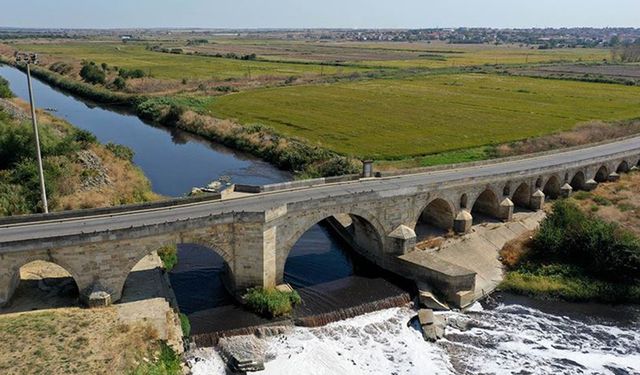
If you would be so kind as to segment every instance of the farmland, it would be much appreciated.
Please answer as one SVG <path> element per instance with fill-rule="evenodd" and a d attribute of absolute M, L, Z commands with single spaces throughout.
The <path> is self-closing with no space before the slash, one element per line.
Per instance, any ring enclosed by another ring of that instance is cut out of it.
<path fill-rule="evenodd" d="M 473 74 L 426 76 L 400 80 L 389 79 L 327 85 L 315 85 L 255 90 L 217 98 L 209 107 L 215 116 L 234 118 L 245 124 L 260 123 L 268 125 L 285 134 L 303 137 L 315 143 L 344 154 L 384 159 L 405 157 L 507 142 L 569 129 L 580 123 L 595 119 L 618 120 L 640 116 L 640 88 L 569 81 L 553 81 L 531 78 Z"/>
<path fill-rule="evenodd" d="M 287 155 L 288 141 L 278 139 L 277 146 L 260 144 L 259 137 L 252 135 L 256 128 L 241 126 L 260 124 L 263 130 L 338 154 L 351 157 L 370 157 L 383 162 L 380 167 L 406 167 L 485 159 L 496 145 L 566 131 L 594 120 L 610 122 L 640 118 L 640 87 L 628 84 L 640 71 L 638 65 L 611 64 L 612 53 L 606 48 L 566 48 L 546 49 L 514 44 L 448 44 L 441 41 L 398 42 L 262 39 L 218 35 L 193 41 L 184 35 L 123 43 L 114 38 L 92 38 L 68 41 L 48 40 L 19 40 L 0 44 L 0 54 L 7 58 L 16 50 L 39 52 L 44 68 L 63 63 L 71 67 L 62 79 L 81 82 L 80 71 L 82 61 L 92 61 L 106 72 L 106 82 L 87 90 L 115 90 L 124 94 L 151 96 L 153 119 L 160 121 L 171 105 L 216 119 L 193 119 L 193 113 L 179 122 L 179 127 L 214 139 L 262 156 Z M 119 72 L 117 68 L 144 70 L 144 77 L 128 78 L 116 88 Z M 302 164 L 323 163 L 308 150 L 296 155 L 295 160 L 305 160 Z M 278 165 L 288 169 L 291 163 L 279 161 Z"/>
<path fill-rule="evenodd" d="M 241 78 L 252 76 L 266 76 L 287 77 L 292 75 L 349 73 L 364 68 L 326 66 L 310 64 L 283 63 L 263 61 L 247 61 L 224 58 L 214 58 L 203 56 L 168 54 L 146 50 L 144 45 L 101 42 L 83 42 L 85 43 L 35 44 L 17 44 L 12 47 L 21 50 L 27 50 L 47 55 L 49 59 L 63 61 L 88 60 L 128 69 L 142 69 L 154 78 L 165 79 L 214 79 L 219 80 Z"/>

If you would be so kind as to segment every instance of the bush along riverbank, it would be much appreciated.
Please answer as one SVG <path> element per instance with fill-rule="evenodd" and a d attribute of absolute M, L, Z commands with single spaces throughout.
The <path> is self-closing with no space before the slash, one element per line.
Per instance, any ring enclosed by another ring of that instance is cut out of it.
<path fill-rule="evenodd" d="M 341 155 L 318 146 L 311 145 L 303 140 L 279 135 L 271 128 L 260 125 L 243 126 L 233 121 L 217 119 L 203 113 L 196 98 L 174 97 L 152 97 L 115 92 L 102 86 L 81 82 L 41 67 L 32 67 L 32 75 L 53 86 L 90 100 L 112 106 L 119 106 L 132 111 L 143 119 L 192 133 L 207 139 L 261 158 L 284 170 L 294 172 L 297 178 L 326 177 L 358 173 L 360 169 L 359 161 L 349 157 Z M 24 70 L 23 66 L 13 64 L 5 58 L 0 57 L 0 62 Z"/>
<path fill-rule="evenodd" d="M 583 211 L 574 199 L 565 199 L 553 203 L 552 211 L 542 223 L 538 231 L 507 244 L 501 251 L 501 257 L 507 270 L 504 280 L 500 286 L 500 290 L 537 297 L 575 301 L 593 301 L 611 303 L 640 303 L 640 238 L 616 223 L 607 221 L 590 212 Z"/>
<path fill-rule="evenodd" d="M 132 152 L 122 152 L 123 146 L 111 145 L 101 145 L 91 133 L 73 127 L 64 121 L 54 117 L 45 112 L 38 111 L 39 129 L 45 179 L 51 211 L 114 206 L 122 204 L 137 203 L 160 199 L 158 195 L 152 192 L 150 184 L 144 174 L 131 162 Z M 29 116 L 23 114 L 29 109 L 27 104 L 16 99 L 0 98 L 0 216 L 27 214 L 41 211 L 40 187 L 35 152 L 33 129 L 29 123 Z M 7 87 L 6 82 L 0 82 L 0 87 Z"/>

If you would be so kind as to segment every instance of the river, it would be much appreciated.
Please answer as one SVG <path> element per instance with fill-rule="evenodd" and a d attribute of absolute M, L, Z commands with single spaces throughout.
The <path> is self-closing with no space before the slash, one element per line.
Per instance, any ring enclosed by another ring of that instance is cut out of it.
<path fill-rule="evenodd" d="M 496 305 L 482 307 L 479 303 L 468 313 L 451 312 L 444 314 L 450 321 L 471 322 L 467 329 L 449 329 L 445 339 L 435 344 L 425 343 L 416 329 L 406 324 L 416 311 L 406 308 L 392 308 L 333 323 L 319 328 L 295 328 L 288 335 L 269 338 L 269 357 L 265 373 L 274 374 L 494 374 L 640 374 L 640 309 L 636 306 L 614 306 L 537 301 L 520 297 L 506 296 Z M 124 111 L 97 105 L 61 92 L 35 79 L 34 88 L 37 106 L 56 109 L 55 115 L 66 119 L 75 126 L 91 131 L 100 141 L 123 144 L 135 150 L 134 161 L 149 178 L 156 192 L 169 196 L 182 196 L 194 186 L 200 186 L 227 175 L 236 183 L 261 184 L 289 180 L 291 175 L 256 159 L 183 132 L 147 123 Z M 380 271 L 357 257 L 323 225 L 316 225 L 301 238 L 290 255 L 285 271 L 285 279 L 301 291 L 311 311 L 323 311 L 341 307 L 358 297 L 365 298 L 372 286 L 394 293 L 397 289 L 394 283 L 376 276 Z M 223 287 L 220 276 L 224 267 L 221 258 L 209 249 L 182 244 L 179 248 L 179 264 L 170 276 L 181 310 L 201 319 L 203 330 L 208 325 L 227 325 L 240 313 Z M 190 358 L 195 374 L 225 374 L 224 366 L 216 352 L 209 349 L 197 349 Z M 12 90 L 23 99 L 28 98 L 24 73 L 10 67 L 0 65 L 0 75 L 9 80 Z M 335 298 L 337 290 L 346 290 L 341 299 Z"/>
<path fill-rule="evenodd" d="M 36 105 L 40 108 L 54 109 L 53 114 L 66 120 L 76 127 L 90 131 L 103 143 L 111 142 L 128 146 L 135 152 L 134 161 L 149 179 L 155 192 L 168 196 L 180 196 L 191 191 L 191 187 L 204 185 L 223 176 L 229 176 L 232 183 L 263 184 L 292 180 L 291 174 L 249 155 L 244 154 L 181 131 L 146 122 L 122 109 L 93 103 L 56 89 L 34 78 L 33 83 Z M 294 246 L 285 269 L 285 282 L 291 283 L 300 293 L 305 301 L 299 312 L 305 315 L 326 312 L 402 292 L 393 284 L 378 276 L 379 270 L 365 260 L 355 256 L 349 247 L 322 225 L 314 225 Z M 178 248 L 179 263 L 169 276 L 181 311 L 194 318 L 193 333 L 200 333 L 229 327 L 223 323 L 233 317 L 239 327 L 253 322 L 251 315 L 233 307 L 234 302 L 222 283 L 221 277 L 224 267 L 223 259 L 210 249 L 183 243 Z M 28 92 L 25 73 L 13 67 L 0 65 L 0 75 L 9 81 L 11 89 L 18 97 L 28 101 Z M 369 290 L 376 290 L 377 294 L 371 294 Z"/>

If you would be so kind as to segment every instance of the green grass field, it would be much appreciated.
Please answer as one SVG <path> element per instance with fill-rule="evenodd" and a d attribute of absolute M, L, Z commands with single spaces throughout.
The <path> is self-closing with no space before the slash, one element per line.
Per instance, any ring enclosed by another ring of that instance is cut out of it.
<path fill-rule="evenodd" d="M 382 79 L 338 84 L 259 89 L 216 98 L 208 108 L 216 116 L 236 119 L 244 124 L 259 123 L 270 126 L 283 134 L 302 137 L 343 154 L 380 159 L 400 158 L 507 142 L 569 129 L 580 123 L 592 120 L 621 120 L 640 116 L 640 87 L 477 74 L 459 74 L 415 77 L 407 79 Z"/>
<path fill-rule="evenodd" d="M 325 66 L 317 64 L 303 64 L 257 61 L 247 61 L 232 59 L 161 53 L 146 50 L 144 46 L 139 44 L 129 44 L 97 42 L 73 43 L 56 44 L 14 44 L 14 48 L 48 55 L 55 60 L 82 59 L 130 69 L 142 69 L 156 78 L 165 79 L 220 79 L 266 76 L 286 77 L 308 74 L 344 74 L 367 70 L 364 68 L 350 67 Z"/>

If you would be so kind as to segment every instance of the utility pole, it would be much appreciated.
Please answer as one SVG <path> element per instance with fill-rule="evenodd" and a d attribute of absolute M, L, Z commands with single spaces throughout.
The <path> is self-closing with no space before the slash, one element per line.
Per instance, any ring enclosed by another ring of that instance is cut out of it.
<path fill-rule="evenodd" d="M 35 106 L 30 69 L 30 63 L 37 63 L 37 55 L 31 54 L 26 58 L 27 78 L 32 120 L 36 149 L 36 153 L 38 165 L 39 178 L 40 182 L 41 197 L 44 213 L 48 213 L 48 206 L 42 160 L 38 129 Z"/>

